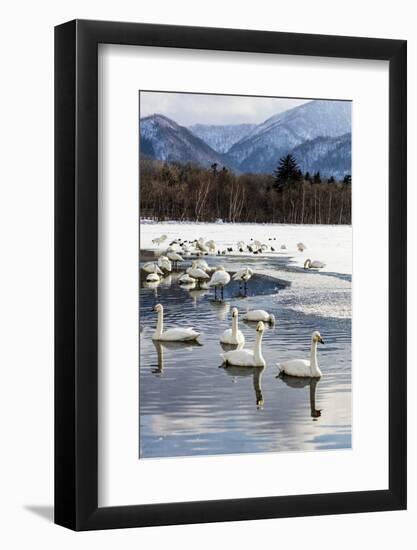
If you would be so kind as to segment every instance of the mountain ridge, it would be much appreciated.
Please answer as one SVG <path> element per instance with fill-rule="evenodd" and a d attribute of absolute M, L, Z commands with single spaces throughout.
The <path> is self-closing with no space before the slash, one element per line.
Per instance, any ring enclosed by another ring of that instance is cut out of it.
<path fill-rule="evenodd" d="M 140 134 L 141 152 L 155 158 L 169 162 L 194 162 L 208 168 L 215 162 L 220 166 L 225 166 L 237 172 L 258 173 L 272 173 L 281 157 L 289 153 L 294 154 L 302 171 L 319 172 L 324 176 L 332 175 L 338 179 L 351 172 L 351 102 L 343 101 L 313 100 L 309 102 L 272 116 L 257 125 L 244 124 L 234 125 L 212 125 L 196 124 L 189 127 L 182 126 L 164 115 L 154 114 L 140 119 Z"/>

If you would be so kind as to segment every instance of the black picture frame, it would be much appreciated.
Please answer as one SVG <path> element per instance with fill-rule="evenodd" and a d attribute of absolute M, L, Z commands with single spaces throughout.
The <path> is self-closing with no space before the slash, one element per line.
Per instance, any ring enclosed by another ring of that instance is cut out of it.
<path fill-rule="evenodd" d="M 406 509 L 406 112 L 406 40 L 396 40 L 241 30 L 79 20 L 74 20 L 55 27 L 55 523 L 76 530 L 85 530 L 302 516 Z M 389 61 L 389 341 L 396 343 L 389 350 L 389 488 L 384 490 L 326 494 L 318 494 L 111 507 L 98 507 L 98 217 L 98 45 L 106 43 L 181 48 L 378 60 Z"/>

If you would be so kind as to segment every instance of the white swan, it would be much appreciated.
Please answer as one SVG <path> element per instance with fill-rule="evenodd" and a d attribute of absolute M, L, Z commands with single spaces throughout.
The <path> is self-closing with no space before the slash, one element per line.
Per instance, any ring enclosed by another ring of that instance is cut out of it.
<path fill-rule="evenodd" d="M 243 319 L 249 321 L 260 321 L 267 322 L 271 324 L 275 324 L 275 317 L 273 314 L 269 314 L 267 311 L 263 310 L 251 310 L 247 312 L 243 315 Z"/>
<path fill-rule="evenodd" d="M 179 254 L 175 252 L 168 252 L 167 255 L 168 259 L 172 262 L 173 262 L 175 267 L 179 266 L 178 265 L 178 262 L 182 262 L 184 261 L 182 256 Z"/>
<path fill-rule="evenodd" d="M 256 336 L 254 348 L 253 350 L 243 349 L 239 349 L 227 352 L 222 355 L 225 365 L 232 365 L 248 367 L 264 367 L 266 363 L 262 355 L 261 345 L 263 333 L 265 328 L 263 322 L 259 322 L 256 329 Z"/>
<path fill-rule="evenodd" d="M 208 284 L 209 287 L 215 287 L 215 298 L 216 296 L 217 288 L 220 287 L 221 291 L 221 296 L 223 300 L 223 292 L 224 286 L 228 284 L 231 279 L 230 274 L 226 272 L 223 266 L 217 267 L 210 280 Z"/>
<path fill-rule="evenodd" d="M 162 275 L 163 273 L 161 269 L 159 267 L 155 262 L 148 262 L 144 264 L 142 269 L 147 273 L 158 273 L 156 274 Z"/>
<path fill-rule="evenodd" d="M 224 331 L 220 338 L 220 342 L 226 344 L 243 346 L 245 342 L 245 338 L 242 332 L 238 328 L 238 309 L 234 307 L 231 311 L 232 319 L 232 328 Z"/>
<path fill-rule="evenodd" d="M 201 334 L 190 328 L 173 328 L 163 331 L 163 307 L 161 304 L 157 304 L 154 308 L 158 315 L 157 326 L 155 331 L 152 337 L 153 340 L 162 341 L 183 341 L 194 340 Z"/>
<path fill-rule="evenodd" d="M 298 244 L 297 242 L 297 247 L 300 252 L 302 252 L 307 248 L 305 244 L 301 242 L 299 242 Z"/>
<path fill-rule="evenodd" d="M 178 280 L 179 284 L 195 284 L 195 279 L 192 277 L 187 273 L 184 273 Z"/>
<path fill-rule="evenodd" d="M 172 264 L 170 260 L 165 256 L 160 256 L 158 259 L 158 266 L 162 269 L 166 271 L 171 272 L 172 270 Z"/>
<path fill-rule="evenodd" d="M 280 373 L 291 376 L 317 378 L 323 376 L 317 361 L 317 343 L 325 344 L 319 332 L 320 331 L 313 331 L 311 339 L 311 347 L 310 360 L 299 359 L 291 360 L 281 363 L 277 363 Z"/>
<path fill-rule="evenodd" d="M 248 267 L 247 267 L 237 271 L 233 276 L 233 280 L 238 281 L 239 281 L 239 286 L 240 290 L 243 282 L 243 284 L 246 292 L 247 288 L 247 282 L 249 281 L 253 274 L 253 270 Z"/>
<path fill-rule="evenodd" d="M 192 277 L 194 279 L 200 284 L 200 281 L 209 279 L 210 277 L 204 270 L 198 267 L 196 267 L 196 263 L 194 260 L 191 267 L 186 270 L 186 273 Z"/>
<path fill-rule="evenodd" d="M 304 264 L 304 269 L 318 269 L 323 268 L 327 265 L 326 264 L 320 261 L 316 260 L 307 259 Z"/>
<path fill-rule="evenodd" d="M 149 273 L 146 278 L 146 281 L 149 282 L 159 282 L 160 280 L 160 276 L 156 273 Z"/>

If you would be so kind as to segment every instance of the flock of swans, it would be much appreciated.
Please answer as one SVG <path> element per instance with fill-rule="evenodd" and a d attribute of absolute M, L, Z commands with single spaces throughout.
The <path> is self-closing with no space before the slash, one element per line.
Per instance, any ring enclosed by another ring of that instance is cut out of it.
<path fill-rule="evenodd" d="M 246 294 L 248 282 L 255 273 L 249 266 L 242 267 L 232 274 L 228 273 L 222 265 L 215 267 L 210 266 L 203 256 L 227 253 L 252 253 L 261 254 L 275 249 L 269 244 L 251 239 L 250 244 L 239 240 L 235 247 L 229 247 L 223 250 L 217 249 L 216 244 L 213 240 L 205 241 L 201 238 L 193 241 L 174 239 L 165 250 L 159 252 L 154 261 L 147 262 L 143 266 L 147 283 L 157 283 L 171 271 L 180 269 L 185 271 L 178 279 L 178 283 L 187 289 L 200 288 L 214 288 L 214 299 L 224 300 L 224 288 L 233 280 L 239 282 L 239 290 Z M 219 337 L 220 343 L 233 348 L 221 354 L 224 367 L 232 366 L 245 367 L 266 367 L 266 362 L 262 353 L 262 341 L 266 323 L 275 325 L 275 319 L 273 315 L 264 310 L 249 310 L 242 317 L 245 321 L 257 323 L 255 341 L 252 349 L 245 347 L 245 337 L 238 325 L 239 310 L 234 306 L 231 311 L 231 327 L 223 332 Z M 317 344 L 324 343 L 319 331 L 314 331 L 311 336 L 311 347 L 309 359 L 294 359 L 277 364 L 280 375 L 299 377 L 320 378 L 322 373 L 318 365 L 317 354 Z M 164 330 L 164 309 L 162 304 L 158 304 L 153 308 L 157 315 L 157 324 L 152 339 L 157 342 L 185 342 L 196 341 L 201 333 L 190 327 L 175 327 Z M 307 259 L 304 263 L 304 270 L 317 270 L 326 266 L 322 261 Z M 167 239 L 166 234 L 151 241 L 159 248 Z M 296 245 L 299 252 L 304 252 L 307 247 L 301 242 Z M 185 262 L 191 259 L 191 265 L 186 267 Z M 282 244 L 281 249 L 286 249 L 286 245 Z"/>

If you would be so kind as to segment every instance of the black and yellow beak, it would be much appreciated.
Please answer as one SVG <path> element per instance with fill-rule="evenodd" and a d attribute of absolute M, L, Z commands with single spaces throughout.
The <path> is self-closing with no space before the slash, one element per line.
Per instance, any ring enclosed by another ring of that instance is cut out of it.
<path fill-rule="evenodd" d="M 318 342 L 321 342 L 319 343 L 324 344 L 324 340 L 320 337 L 322 336 L 318 337 Z"/>

